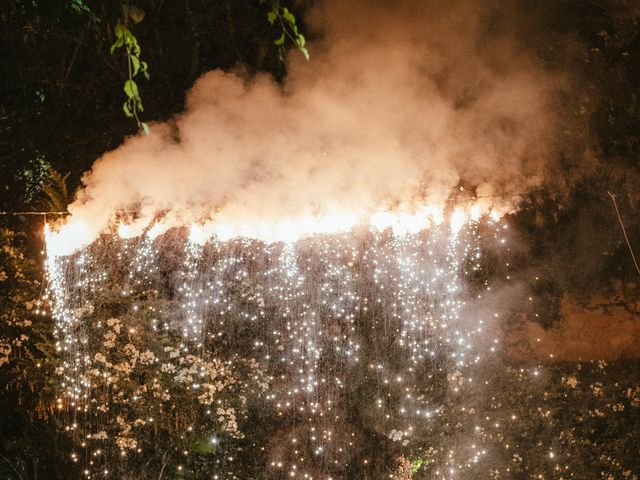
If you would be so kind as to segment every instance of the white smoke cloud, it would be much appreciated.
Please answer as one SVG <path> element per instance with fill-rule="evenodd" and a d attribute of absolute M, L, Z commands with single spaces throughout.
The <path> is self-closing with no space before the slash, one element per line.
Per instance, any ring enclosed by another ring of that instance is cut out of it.
<path fill-rule="evenodd" d="M 129 209 L 138 211 L 137 231 L 161 213 L 167 217 L 167 227 L 212 218 L 219 222 L 253 222 L 313 215 L 327 216 L 346 212 L 357 217 L 391 205 L 416 201 L 442 205 L 459 183 L 476 188 L 477 195 L 510 195 L 527 191 L 544 181 L 545 161 L 554 150 L 555 115 L 553 101 L 560 77 L 544 69 L 532 53 L 520 48 L 513 31 L 518 27 L 494 18 L 519 19 L 507 1 L 492 6 L 486 2 L 470 1 L 431 2 L 425 1 L 326 0 L 313 9 L 308 20 L 318 39 L 310 45 L 311 61 L 307 63 L 298 52 L 291 52 L 287 79 L 279 86 L 266 73 L 247 80 L 230 72 L 212 71 L 201 76 L 188 94 L 185 111 L 168 124 L 152 124 L 151 135 L 129 138 L 122 146 L 98 159 L 83 179 L 84 187 L 70 207 L 71 221 L 89 225 L 85 243 L 104 230 L 118 212 Z"/>

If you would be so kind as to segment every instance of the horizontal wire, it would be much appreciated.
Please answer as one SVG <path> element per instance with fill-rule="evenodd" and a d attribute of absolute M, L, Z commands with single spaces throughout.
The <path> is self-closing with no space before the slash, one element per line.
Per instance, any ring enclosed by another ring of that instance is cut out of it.
<path fill-rule="evenodd" d="M 69 212 L 55 211 L 45 211 L 47 212 L 41 211 L 42 212 L 34 211 L 20 211 L 16 212 L 4 211 L 0 211 L 0 215 L 7 216 L 33 215 L 44 215 L 42 216 L 51 215 L 69 215 Z"/>

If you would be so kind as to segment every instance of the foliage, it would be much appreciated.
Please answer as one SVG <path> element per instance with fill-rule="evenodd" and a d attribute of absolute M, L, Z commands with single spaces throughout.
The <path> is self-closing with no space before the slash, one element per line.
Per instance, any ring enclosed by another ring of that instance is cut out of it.
<path fill-rule="evenodd" d="M 250 345 L 264 328 L 260 322 L 250 325 L 242 318 L 225 320 L 229 334 L 218 338 L 215 327 L 208 333 L 217 339 L 198 354 L 182 351 L 177 325 L 175 296 L 149 288 L 144 278 L 112 275 L 112 283 L 94 294 L 89 303 L 78 303 L 76 312 L 84 328 L 76 333 L 87 346 L 91 360 L 79 374 L 90 381 L 88 409 L 78 412 L 74 397 L 65 396 L 54 386 L 70 379 L 59 365 L 51 333 L 53 326 L 37 300 L 40 290 L 37 264 L 24 256 L 21 235 L 2 230 L 1 268 L 3 357 L 0 373 L 11 395 L 3 396 L 2 405 L 17 414 L 3 417 L 2 440 L 3 467 L 10 478 L 36 478 L 35 471 L 46 472 L 46 478 L 66 478 L 81 469 L 107 469 L 116 478 L 203 478 L 213 470 L 242 478 L 271 478 L 261 470 L 271 449 L 282 449 L 282 439 L 300 432 L 299 425 L 274 415 L 273 406 L 260 394 L 267 386 L 260 368 L 249 359 L 234 358 L 232 364 L 222 360 L 234 351 L 251 351 Z M 486 359 L 470 372 L 455 371 L 444 359 L 421 366 L 413 381 L 424 389 L 420 393 L 443 407 L 430 418 L 416 419 L 401 412 L 404 384 L 385 384 L 377 369 L 368 367 L 384 361 L 392 378 L 401 372 L 408 380 L 412 374 L 395 361 L 394 338 L 385 338 L 375 321 L 377 312 L 359 319 L 362 365 L 351 370 L 339 399 L 345 402 L 343 423 L 337 435 L 348 432 L 358 439 L 351 448 L 349 466 L 337 471 L 348 478 L 387 479 L 391 468 L 395 479 L 426 479 L 463 462 L 467 478 L 527 478 L 579 478 L 623 478 L 632 480 L 640 478 L 639 456 L 629 451 L 640 425 L 640 371 L 637 360 L 534 366 L 519 366 L 497 356 Z M 235 301 L 262 305 L 259 286 L 232 279 L 237 284 Z M 410 435 L 390 428 L 411 421 Z M 79 417 L 89 418 L 85 429 Z"/>
<path fill-rule="evenodd" d="M 171 284 L 161 291 L 145 277 L 149 270 L 143 269 L 133 276 L 112 262 L 106 271 L 95 271 L 96 276 L 104 273 L 109 280 L 92 291 L 92 296 L 73 303 L 73 323 L 57 322 L 57 335 L 64 353 L 65 365 L 57 370 L 62 388 L 57 401 L 59 415 L 76 446 L 71 458 L 89 472 L 109 472 L 117 478 L 156 478 L 178 474 L 189 478 L 215 466 L 225 459 L 236 454 L 235 445 L 246 437 L 241 427 L 248 408 L 248 399 L 259 399 L 268 385 L 262 367 L 251 357 L 232 355 L 213 342 L 195 349 L 182 335 L 180 328 L 181 306 Z M 76 263 L 83 265 L 82 258 L 64 259 L 58 260 L 73 270 Z M 132 245 L 120 254 L 128 255 L 138 250 Z M 140 258 L 134 256 L 123 263 L 136 265 Z M 71 298 L 75 291 L 70 287 L 65 294 Z"/>
<path fill-rule="evenodd" d="M 280 31 L 280 35 L 273 43 L 278 47 L 279 55 L 282 60 L 284 59 L 285 45 L 285 38 L 289 39 L 303 55 L 308 62 L 309 58 L 309 53 L 305 45 L 306 41 L 304 35 L 299 31 L 294 14 L 286 7 L 282 6 L 279 0 L 271 0 L 269 3 L 270 9 L 267 15 L 268 21 L 270 25 L 278 24 Z M 261 0 L 262 3 L 267 0 Z"/>
<path fill-rule="evenodd" d="M 403 454 L 415 459 L 411 464 L 414 478 L 431 478 L 452 465 L 450 452 L 466 452 L 457 461 L 468 461 L 464 478 L 486 478 L 486 472 L 491 472 L 491 478 L 569 478 L 640 479 L 640 465 L 634 439 L 640 424 L 640 377 L 637 360 L 624 360 L 609 364 L 601 361 L 572 364 L 558 364 L 541 367 L 527 367 L 504 363 L 496 358 L 476 373 L 473 391 L 466 389 L 461 398 L 451 397 L 450 412 L 446 416 L 447 421 L 429 435 L 416 434 Z M 472 444 L 485 453 L 474 457 Z M 473 412 L 484 412 L 480 417 Z"/>
<path fill-rule="evenodd" d="M 42 190 L 46 187 L 49 177 L 49 173 L 51 169 L 51 165 L 46 160 L 43 155 L 37 155 L 36 158 L 32 159 L 25 164 L 21 172 L 18 174 L 20 179 L 24 186 L 24 197 L 27 202 L 32 203 L 41 195 Z"/>
<path fill-rule="evenodd" d="M 145 134 L 149 134 L 149 129 L 148 124 L 140 120 L 139 116 L 144 110 L 135 78 L 140 72 L 148 80 L 150 79 L 147 63 L 140 58 L 141 50 L 137 40 L 128 27 L 129 20 L 134 23 L 138 23 L 142 21 L 144 17 L 144 12 L 137 7 L 126 4 L 122 6 L 123 10 L 123 19 L 118 19 L 114 29 L 116 40 L 111 46 L 110 51 L 112 55 L 119 49 L 124 47 L 127 60 L 128 74 L 128 78 L 124 84 L 124 89 L 127 99 L 123 105 L 123 111 L 127 117 L 134 118 L 139 128 L 143 130 Z"/>
<path fill-rule="evenodd" d="M 536 310 L 557 304 L 557 297 L 567 291 L 593 293 L 622 280 L 626 286 L 636 281 L 605 190 L 616 192 L 634 246 L 638 244 L 638 113 L 637 22 L 615 8 L 615 2 L 560 2 L 543 5 L 554 22 L 540 55 L 566 55 L 557 45 L 572 44 L 571 69 L 580 73 L 582 97 L 568 98 L 576 117 L 567 120 L 567 144 L 589 144 L 593 154 L 566 150 L 557 178 L 567 181 L 562 192 L 544 191 L 531 195 L 512 223 L 527 249 L 511 263 L 525 266 L 520 277 L 531 282 L 538 274 L 544 281 L 536 288 Z M 450 388 L 457 378 L 441 374 L 423 381 L 428 395 L 450 395 L 450 409 L 432 421 L 405 445 L 385 435 L 385 426 L 371 411 L 378 392 L 371 375 L 356 371 L 348 383 L 349 421 L 376 440 L 354 452 L 352 478 L 388 478 L 390 459 L 400 451 L 407 458 L 424 460 L 414 478 L 431 478 L 446 459 L 450 445 L 465 445 L 478 434 L 488 449 L 477 468 L 491 466 L 493 478 L 639 478 L 637 442 L 640 384 L 638 360 L 622 360 L 614 364 L 553 364 L 540 369 L 497 361 L 473 380 L 486 386 L 479 392 L 463 391 L 462 395 L 473 395 L 474 407 L 492 412 L 480 425 L 459 410 Z M 119 122 L 122 91 L 111 78 L 121 70 L 106 53 L 114 42 L 111 27 L 124 17 L 119 3 L 68 1 L 10 2 L 0 14 L 3 81 L 0 89 L 0 164 L 5 182 L 0 193 L 1 209 L 21 209 L 47 188 L 49 165 L 72 174 L 67 180 L 72 191 L 81 175 L 100 154 L 118 145 L 131 128 Z M 27 225 L 19 232 L 4 228 L 0 231 L 0 373 L 2 420 L 0 427 L 0 472 L 3 478 L 79 478 L 80 470 L 68 455 L 74 435 L 64 436 L 70 417 L 66 406 L 56 415 L 57 360 L 52 319 L 37 312 L 41 288 L 41 245 L 27 245 L 39 226 Z M 282 28 L 276 44 L 257 1 L 188 2 L 180 3 L 144 1 L 145 25 L 134 40 L 145 46 L 145 57 L 158 73 L 144 103 L 150 118 L 168 118 L 183 107 L 184 93 L 199 74 L 212 68 L 231 68 L 240 61 L 252 72 L 265 70 L 282 79 L 282 48 L 288 41 L 303 48 L 281 4 L 269 3 L 273 28 Z M 211 463 L 223 457 L 223 451 L 232 451 L 250 478 L 260 478 L 265 457 L 229 434 L 223 450 L 207 446 L 207 435 L 225 435 L 217 421 L 204 424 L 190 442 L 182 442 L 175 426 L 163 425 L 168 447 L 140 456 L 128 449 L 127 468 L 158 473 L 164 463 L 176 462 L 182 447 L 191 454 L 185 464 L 193 478 L 206 476 Z M 267 446 L 274 431 L 286 430 L 265 404 L 247 399 L 246 414 L 237 416 L 239 430 Z M 163 339 L 131 336 L 123 326 L 116 339 L 123 346 L 130 344 L 138 351 L 135 367 L 126 375 L 126 392 L 135 392 L 144 381 L 140 355 L 149 349 L 157 359 L 169 354 Z M 107 440 L 90 439 L 108 446 L 110 457 L 120 455 L 117 437 L 134 438 L 146 447 L 163 444 L 164 438 L 148 424 L 133 426 L 126 436 L 116 422 Z M 132 362 L 134 349 L 111 351 L 101 371 L 125 375 L 114 366 Z M 142 418 L 140 410 L 116 395 L 114 409 L 129 425 Z M 110 318 L 140 326 L 143 318 L 106 310 L 96 316 L 103 321 L 102 336 L 114 328 L 105 326 Z M 162 372 L 162 383 L 176 389 L 175 398 L 182 402 L 186 389 Z M 145 408 L 158 409 L 167 405 L 146 391 Z M 390 388 L 385 412 L 392 412 L 400 395 Z M 99 380 L 96 399 L 110 399 L 106 382 Z M 368 359 L 375 359 L 382 344 L 368 344 Z M 49 196 L 54 205 L 63 205 L 66 194 Z M 62 192 L 61 183 L 53 178 L 52 191 Z M 129 68 L 135 66 L 122 42 Z M 172 418 L 184 423 L 177 410 Z M 192 400 L 188 408 L 202 408 Z"/>
<path fill-rule="evenodd" d="M 18 0 L 5 3 L 0 12 L 0 58 L 3 80 L 0 84 L 0 167 L 4 181 L 0 193 L 0 210 L 25 210 L 32 198 L 27 195 L 22 173 L 41 158 L 62 173 L 71 172 L 67 181 L 70 193 L 80 184 L 81 173 L 89 168 L 96 158 L 120 144 L 124 137 L 140 130 L 135 122 L 123 121 L 123 86 L 129 75 L 127 52 L 124 45 L 110 56 L 109 51 L 116 39 L 114 28 L 118 21 L 125 23 L 121 2 L 111 2 L 56 0 L 36 2 Z M 256 0 L 239 0 L 167 2 L 152 0 L 132 2 L 145 13 L 143 22 L 137 25 L 129 18 L 127 26 L 142 49 L 142 58 L 157 73 L 147 89 L 142 87 L 142 72 L 134 78 L 143 102 L 145 118 L 161 121 L 184 109 L 185 93 L 199 76 L 214 68 L 229 70 L 240 64 L 250 73 L 266 71 L 279 80 L 286 74 L 286 66 L 279 58 L 278 48 L 273 43 L 273 29 L 265 18 L 267 8 Z"/>
<path fill-rule="evenodd" d="M 65 212 L 70 201 L 70 198 L 66 182 L 69 174 L 63 175 L 54 169 L 49 167 L 47 181 L 43 184 L 42 193 L 43 198 L 40 202 L 36 202 L 36 204 L 41 204 L 46 211 L 59 212 Z"/>
<path fill-rule="evenodd" d="M 86 4 L 83 0 L 71 0 L 71 4 L 70 5 L 72 9 L 79 13 L 86 13 L 92 15 L 92 11 L 91 10 Z"/>
<path fill-rule="evenodd" d="M 65 452 L 70 446 L 55 416 L 55 395 L 58 383 L 53 373 L 59 362 L 54 347 L 52 320 L 45 314 L 46 309 L 40 298 L 41 288 L 41 269 L 29 253 L 26 234 L 0 227 L 0 386 L 0 408 L 3 412 L 0 418 L 0 474 L 5 478 L 26 479 L 49 478 L 72 478 L 79 472 L 65 464 Z M 50 445 L 59 445 L 61 449 L 52 449 Z"/>
<path fill-rule="evenodd" d="M 418 457 L 411 461 L 411 466 L 412 474 L 416 474 L 420 469 L 422 465 L 426 463 L 426 461 L 422 458 Z"/>
<path fill-rule="evenodd" d="M 117 474 L 118 478 L 155 478 L 164 467 L 174 471 L 179 467 L 185 473 L 193 470 L 201 462 L 209 457 L 220 458 L 212 440 L 226 444 L 244 436 L 238 429 L 237 416 L 243 413 L 246 396 L 259 394 L 260 390 L 248 388 L 248 381 L 260 374 L 257 363 L 237 361 L 233 364 L 213 358 L 211 353 L 199 355 L 185 354 L 182 349 L 172 346 L 181 344 L 179 340 L 163 334 L 157 335 L 147 326 L 150 319 L 143 315 L 137 317 L 109 318 L 105 321 L 95 320 L 98 315 L 92 317 L 99 327 L 91 338 L 93 361 L 84 374 L 91 379 L 91 390 L 89 431 L 84 431 L 76 438 L 87 438 L 87 445 L 96 452 L 101 452 L 92 461 Z M 147 460 L 157 460 L 152 467 Z"/>
<path fill-rule="evenodd" d="M 24 198 L 32 207 L 50 212 L 65 212 L 71 199 L 66 184 L 69 174 L 63 175 L 52 167 L 52 165 L 42 156 L 38 156 L 33 160 L 28 162 L 19 174 L 21 179 L 24 184 Z"/>

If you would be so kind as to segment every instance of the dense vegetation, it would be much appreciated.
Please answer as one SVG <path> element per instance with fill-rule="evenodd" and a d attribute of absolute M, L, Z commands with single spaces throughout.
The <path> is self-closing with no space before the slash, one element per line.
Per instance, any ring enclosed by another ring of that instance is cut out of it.
<path fill-rule="evenodd" d="M 543 281 L 531 285 L 536 299 L 532 307 L 545 327 L 557 320 L 559 298 L 568 291 L 587 302 L 594 292 L 607 292 L 632 309 L 638 305 L 638 278 L 607 191 L 614 193 L 632 246 L 640 246 L 639 200 L 640 170 L 640 13 L 630 2 L 561 0 L 528 6 L 531 15 L 546 18 L 544 35 L 537 37 L 536 50 L 552 66 L 561 62 L 575 75 L 579 88 L 569 101 L 564 156 L 556 162 L 558 183 L 526 196 L 522 210 L 510 219 L 523 247 L 513 254 L 518 276 L 527 282 L 538 275 Z M 0 12 L 0 169 L 2 176 L 0 211 L 64 211 L 82 174 L 100 154 L 119 145 L 125 136 L 137 132 L 140 126 L 123 114 L 129 57 L 122 49 L 109 52 L 118 39 L 117 26 L 132 10 L 131 4 L 74 0 L 30 1 L 14 0 L 3 3 Z M 352 384 L 352 422 L 379 441 L 360 449 L 348 478 L 380 478 L 395 461 L 397 478 L 429 478 L 450 443 L 459 443 L 466 432 L 481 428 L 491 452 L 496 477 L 593 478 L 638 478 L 640 471 L 637 448 L 640 413 L 640 371 L 637 360 L 622 360 L 615 364 L 558 364 L 545 367 L 539 377 L 533 378 L 534 365 L 511 365 L 507 359 L 495 359 L 496 365 L 481 374 L 486 382 L 475 408 L 493 412 L 485 425 L 475 425 L 462 414 L 451 414 L 452 421 L 434 424 L 408 454 L 389 438 L 375 434 L 377 426 L 357 400 L 366 398 L 367 376 Z M 0 466 L 3 479 L 78 478 L 82 473 L 70 455 L 79 440 L 64 430 L 68 420 L 58 405 L 54 324 L 38 303 L 43 290 L 42 217 L 0 216 Z M 144 110 L 138 113 L 143 121 L 167 119 L 182 109 L 185 92 L 199 75 L 213 68 L 244 68 L 247 75 L 265 70 L 279 80 L 286 75 L 277 29 L 266 18 L 273 5 L 255 0 L 237 0 L 169 2 L 150 0 L 136 2 L 135 13 L 126 23 L 140 47 L 140 61 L 146 61 L 151 79 L 135 77 Z M 179 419 L 160 433 L 171 438 L 150 456 L 154 461 L 131 460 L 121 470 L 158 479 L 164 458 L 186 448 L 192 455 L 191 478 L 206 478 L 207 467 L 228 453 L 197 444 L 179 444 Z M 239 418 L 239 429 L 268 442 L 270 420 L 255 404 L 246 406 L 246 416 Z M 242 471 L 259 478 L 261 461 L 239 437 L 230 442 Z M 301 23 L 307 3 L 292 8 Z M 491 430 L 495 422 L 504 425 L 497 434 Z M 147 434 L 157 440 L 158 430 Z"/>

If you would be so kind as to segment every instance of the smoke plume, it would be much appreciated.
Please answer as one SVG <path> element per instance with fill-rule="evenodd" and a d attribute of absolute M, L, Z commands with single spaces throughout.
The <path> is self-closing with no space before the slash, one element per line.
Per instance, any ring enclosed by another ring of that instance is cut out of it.
<path fill-rule="evenodd" d="M 543 183 L 546 161 L 553 153 L 556 132 L 554 105 L 561 77 L 545 68 L 533 52 L 524 47 L 516 32 L 525 21 L 510 2 L 440 1 L 325 0 L 312 9 L 307 20 L 316 40 L 309 45 L 311 60 L 307 63 L 299 52 L 290 52 L 287 79 L 280 85 L 265 73 L 249 79 L 224 71 L 211 71 L 199 78 L 187 96 L 185 111 L 167 124 L 152 124 L 150 135 L 130 138 L 119 148 L 102 156 L 83 178 L 84 186 L 71 206 L 72 220 L 86 223 L 85 243 L 109 226 L 117 213 L 127 209 L 138 212 L 134 230 L 143 228 L 162 214 L 168 227 L 205 219 L 232 222 L 344 214 L 360 217 L 378 209 L 418 203 L 442 205 L 461 185 L 481 197 L 498 197 L 510 205 L 511 198 Z"/>

